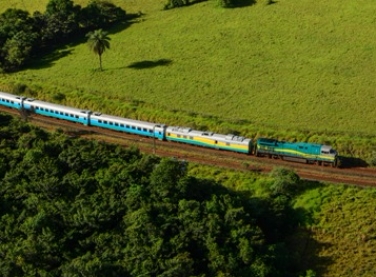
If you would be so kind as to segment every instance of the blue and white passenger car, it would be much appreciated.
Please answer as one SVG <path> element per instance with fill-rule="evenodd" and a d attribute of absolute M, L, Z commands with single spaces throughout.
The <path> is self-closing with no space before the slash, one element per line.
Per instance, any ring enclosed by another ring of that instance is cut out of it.
<path fill-rule="evenodd" d="M 25 98 L 25 97 L 15 95 L 3 92 L 0 92 L 0 105 L 5 106 L 11 108 L 19 109 L 23 108 L 23 102 Z"/>
<path fill-rule="evenodd" d="M 89 124 L 89 118 L 92 111 L 74 108 L 56 104 L 54 104 L 42 101 L 36 100 L 32 98 L 28 98 L 24 100 L 24 108 L 33 112 L 40 115 L 52 117 L 82 124 L 87 125 Z"/>
<path fill-rule="evenodd" d="M 144 136 L 157 138 L 160 140 L 165 140 L 165 133 L 166 125 L 147 122 L 145 121 L 141 121 L 124 118 L 105 114 L 97 113 L 92 113 L 90 117 L 90 121 L 89 126 L 96 126 L 101 128 L 105 128 L 114 130 Z"/>

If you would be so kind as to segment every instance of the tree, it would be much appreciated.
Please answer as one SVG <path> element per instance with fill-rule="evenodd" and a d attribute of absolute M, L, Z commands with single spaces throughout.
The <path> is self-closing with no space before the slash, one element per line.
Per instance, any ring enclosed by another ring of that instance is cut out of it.
<path fill-rule="evenodd" d="M 271 187 L 273 194 L 278 195 L 276 194 L 281 194 L 289 196 L 293 196 L 297 190 L 300 181 L 300 177 L 295 172 L 285 168 L 278 167 L 274 169 L 270 172 L 270 176 L 274 178 L 274 181 Z"/>
<path fill-rule="evenodd" d="M 71 0 L 50 0 L 47 5 L 45 14 L 38 19 L 43 20 L 41 33 L 43 38 L 48 41 L 52 41 L 57 44 L 65 41 L 74 33 L 78 32 L 79 28 L 79 15 L 81 11 L 81 7 L 78 5 L 74 5 L 74 2 Z"/>
<path fill-rule="evenodd" d="M 86 36 L 88 37 L 88 44 L 90 48 L 93 52 L 99 56 L 100 69 L 102 72 L 102 61 L 101 57 L 103 53 L 106 49 L 110 49 L 110 45 L 109 41 L 112 40 L 108 37 L 107 32 L 106 32 L 101 29 L 88 33 Z"/>
<path fill-rule="evenodd" d="M 34 20 L 29 16 L 28 12 L 17 9 L 8 9 L 2 14 L 0 14 L 0 67 L 4 70 L 17 70 L 28 60 L 38 37 L 37 31 L 35 29 Z"/>

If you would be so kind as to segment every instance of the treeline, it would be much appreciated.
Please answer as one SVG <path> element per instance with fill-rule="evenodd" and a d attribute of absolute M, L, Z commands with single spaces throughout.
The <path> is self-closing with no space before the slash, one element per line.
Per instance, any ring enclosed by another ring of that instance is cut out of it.
<path fill-rule="evenodd" d="M 110 2 L 103 0 L 93 0 L 84 8 L 74 4 L 72 0 L 50 0 L 47 5 L 44 13 L 37 11 L 31 15 L 26 11 L 18 9 L 9 9 L 0 15 L 0 71 L 6 72 L 19 70 L 33 56 L 39 57 L 56 47 L 73 41 L 76 37 L 94 29 L 105 28 L 117 22 L 125 20 L 126 12 Z"/>
<path fill-rule="evenodd" d="M 61 132 L 50 134 L 7 116 L 0 115 L 0 276 L 209 276 L 298 276 L 297 271 L 301 269 L 297 255 L 287 247 L 286 238 L 293 233 L 298 223 L 288 197 L 299 180 L 294 174 L 277 171 L 280 177 L 271 188 L 272 192 L 268 198 L 258 198 L 230 191 L 209 179 L 198 179 L 187 174 L 187 164 L 173 159 L 163 159 L 153 156 L 143 155 L 136 149 L 124 149 L 120 147 L 99 142 L 70 138 Z"/>

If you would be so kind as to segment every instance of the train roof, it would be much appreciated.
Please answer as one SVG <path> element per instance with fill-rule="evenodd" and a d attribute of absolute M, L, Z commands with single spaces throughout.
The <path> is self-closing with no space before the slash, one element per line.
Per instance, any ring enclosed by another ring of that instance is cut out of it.
<path fill-rule="evenodd" d="M 15 95 L 8 93 L 4 92 L 0 92 L 0 97 L 8 99 L 17 100 L 23 99 L 26 98 L 26 97 Z"/>
<path fill-rule="evenodd" d="M 27 103 L 31 105 L 41 107 L 55 110 L 60 111 L 77 114 L 88 114 L 92 112 L 89 110 L 85 110 L 79 109 L 57 104 L 53 104 L 51 103 L 33 99 L 34 98 L 27 98 L 25 101 L 25 103 Z"/>
<path fill-rule="evenodd" d="M 165 126 L 164 124 L 152 123 L 151 122 L 135 120 L 121 117 L 95 112 L 91 115 L 91 119 L 105 120 L 119 123 L 132 125 L 134 126 L 138 126 L 146 128 L 150 128 L 157 127 Z"/>
<path fill-rule="evenodd" d="M 300 142 L 293 142 L 279 141 L 275 139 L 263 138 L 259 138 L 257 141 L 258 144 L 262 145 L 266 145 L 271 146 L 276 145 L 280 146 L 287 145 L 295 145 L 299 147 L 322 148 L 324 150 L 328 150 L 328 151 L 333 148 L 332 147 L 328 145 L 314 143 Z"/>
<path fill-rule="evenodd" d="M 211 132 L 207 131 L 194 130 L 190 128 L 175 126 L 171 126 L 167 127 L 166 132 L 172 132 L 176 134 L 193 136 L 208 137 L 212 138 L 212 139 L 225 141 L 240 142 L 247 142 L 247 143 L 251 141 L 251 139 L 240 136 L 238 136 L 231 134 L 225 135 Z"/>

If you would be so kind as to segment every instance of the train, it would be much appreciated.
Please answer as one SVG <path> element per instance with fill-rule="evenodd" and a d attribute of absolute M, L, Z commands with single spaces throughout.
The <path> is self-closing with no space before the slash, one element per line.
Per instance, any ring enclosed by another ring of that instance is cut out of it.
<path fill-rule="evenodd" d="M 113 130 L 171 142 L 176 142 L 220 150 L 242 153 L 259 157 L 277 158 L 290 161 L 316 164 L 321 165 L 330 165 L 334 167 L 338 166 L 338 152 L 329 145 L 301 142 L 287 142 L 269 138 L 259 138 L 255 140 L 241 136 L 230 134 L 226 135 L 207 131 L 194 130 L 188 127 L 172 126 L 144 121 L 130 119 L 91 111 L 91 110 L 80 109 L 38 100 L 37 99 L 20 96 L 4 92 L 0 92 L 0 105 L 6 107 L 50 117 L 69 121 L 85 125 Z"/>

